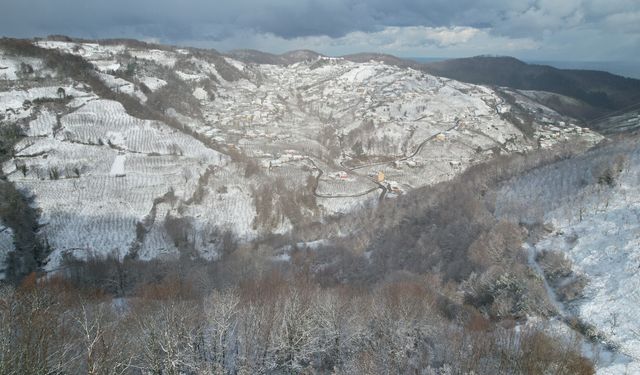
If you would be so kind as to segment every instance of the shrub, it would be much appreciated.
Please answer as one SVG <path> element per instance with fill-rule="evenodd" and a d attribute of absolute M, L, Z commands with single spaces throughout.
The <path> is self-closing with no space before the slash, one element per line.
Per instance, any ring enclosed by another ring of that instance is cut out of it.
<path fill-rule="evenodd" d="M 50 180 L 58 180 L 60 177 L 60 173 L 57 167 L 51 167 L 49 170 L 49 176 Z"/>
<path fill-rule="evenodd" d="M 570 302 L 575 300 L 583 296 L 583 292 L 588 282 L 587 278 L 581 275 L 577 275 L 579 276 L 575 276 L 567 282 L 557 287 L 557 292 L 560 299 L 565 302 Z"/>
<path fill-rule="evenodd" d="M 22 172 L 24 178 L 25 177 L 26 177 L 28 171 L 28 167 L 27 166 L 25 163 L 22 163 L 17 166 L 17 169 Z"/>
<path fill-rule="evenodd" d="M 261 171 L 261 167 L 258 163 L 258 162 L 253 159 L 249 158 L 248 157 L 246 162 L 244 174 L 245 178 L 248 178 L 260 173 Z"/>
<path fill-rule="evenodd" d="M 32 66 L 23 62 L 20 63 L 19 73 L 24 76 L 26 76 L 30 75 L 34 73 L 34 70 Z"/>
<path fill-rule="evenodd" d="M 561 279 L 570 276 L 572 273 L 572 263 L 563 252 L 545 250 L 536 255 L 536 260 L 542 268 L 547 279 L 552 283 L 556 283 Z"/>

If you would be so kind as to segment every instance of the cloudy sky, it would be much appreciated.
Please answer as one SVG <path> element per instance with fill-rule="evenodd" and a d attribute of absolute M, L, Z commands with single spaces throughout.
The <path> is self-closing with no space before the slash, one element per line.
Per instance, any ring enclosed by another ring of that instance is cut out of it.
<path fill-rule="evenodd" d="M 640 61 L 640 0 L 230 0 L 99 0 L 0 0 L 0 36 L 29 37 L 59 34 L 92 38 L 126 37 L 172 44 L 212 47 L 224 51 L 239 48 L 253 48 L 276 53 L 305 48 L 332 55 L 369 51 L 391 53 L 401 56 L 428 57 L 457 57 L 484 54 L 510 55 L 529 60 L 618 61 Z"/>

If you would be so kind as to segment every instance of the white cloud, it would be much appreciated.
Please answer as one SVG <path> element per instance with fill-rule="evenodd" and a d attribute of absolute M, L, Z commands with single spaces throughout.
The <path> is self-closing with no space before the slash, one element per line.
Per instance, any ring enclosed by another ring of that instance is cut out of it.
<path fill-rule="evenodd" d="M 416 26 L 400 27 L 394 26 L 384 28 L 379 31 L 369 33 L 360 31 L 352 32 L 337 38 L 332 38 L 325 36 L 286 39 L 270 34 L 241 33 L 219 42 L 213 43 L 214 48 L 225 50 L 233 49 L 240 45 L 249 48 L 253 48 L 276 52 L 283 52 L 295 49 L 312 49 L 330 55 L 336 55 L 347 54 L 359 51 L 370 51 L 388 53 L 404 56 L 467 56 L 471 54 L 508 54 L 539 49 L 540 43 L 530 38 L 512 38 L 492 35 L 491 30 L 469 27 L 432 27 Z"/>
<path fill-rule="evenodd" d="M 623 32 L 636 33 L 636 34 L 640 33 L 640 11 L 636 12 L 630 12 L 618 13 L 610 15 L 605 18 L 604 23 L 610 28 L 619 30 Z"/>
<path fill-rule="evenodd" d="M 468 42 L 478 35 L 484 32 L 480 29 L 469 27 L 430 27 L 418 26 L 398 27 L 394 26 L 385 28 L 380 31 L 367 33 L 363 32 L 351 32 L 342 37 L 333 39 L 332 45 L 351 46 L 355 45 L 362 46 L 370 46 L 385 50 L 402 50 L 439 47 L 437 48 L 443 48 L 463 44 Z M 307 40 L 311 40 L 315 38 L 307 38 Z"/>

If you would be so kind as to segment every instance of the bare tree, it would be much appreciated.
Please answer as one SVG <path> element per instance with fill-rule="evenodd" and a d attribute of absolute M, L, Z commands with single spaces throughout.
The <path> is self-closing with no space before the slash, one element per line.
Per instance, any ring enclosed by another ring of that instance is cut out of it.
<path fill-rule="evenodd" d="M 75 327 L 79 336 L 78 342 L 83 353 L 81 367 L 77 370 L 91 375 L 110 374 L 124 374 L 130 369 L 134 355 L 133 347 L 129 345 L 130 333 L 120 323 L 119 317 L 115 316 L 110 305 L 110 301 L 99 302 L 95 301 L 82 301 L 74 314 Z"/>
<path fill-rule="evenodd" d="M 212 372 L 217 374 L 228 373 L 235 369 L 235 356 L 238 346 L 237 337 L 239 296 L 234 290 L 228 290 L 223 292 L 214 291 L 207 299 L 204 306 L 204 316 L 206 327 L 204 340 L 207 354 L 212 363 Z"/>
<path fill-rule="evenodd" d="M 176 375 L 191 371 L 195 371 L 198 367 L 197 352 L 198 340 L 202 335 L 202 327 L 200 323 L 198 307 L 193 301 L 185 301 L 169 299 L 161 301 L 148 301 L 146 306 L 141 307 L 142 311 L 137 312 L 135 318 L 137 329 L 136 337 L 141 355 L 139 367 L 154 373 Z"/>

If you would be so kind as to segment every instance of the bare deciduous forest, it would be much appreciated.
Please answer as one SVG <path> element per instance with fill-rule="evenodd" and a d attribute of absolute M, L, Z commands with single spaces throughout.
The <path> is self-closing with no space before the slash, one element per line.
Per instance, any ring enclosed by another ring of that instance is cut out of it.
<path fill-rule="evenodd" d="M 4 286 L 0 298 L 0 374 L 80 373 L 101 374 L 123 373 L 184 374 L 322 373 L 347 374 L 419 373 L 424 374 L 502 373 L 523 374 L 594 374 L 593 364 L 581 355 L 579 335 L 558 337 L 545 324 L 523 324 L 529 316 L 551 317 L 555 312 L 545 292 L 541 278 L 530 269 L 521 243 L 541 229 L 543 222 L 515 222 L 495 217 L 496 190 L 512 177 L 570 158 L 578 148 L 559 148 L 551 152 L 503 157 L 473 168 L 452 181 L 425 188 L 353 216 L 338 218 L 324 226 L 306 228 L 299 239 L 274 237 L 247 246 L 230 242 L 223 258 L 215 263 L 186 257 L 173 261 L 96 258 L 85 261 L 66 259 L 64 269 L 52 276 L 29 275 L 18 286 Z M 316 250 L 303 247 L 291 251 L 291 263 L 273 261 L 270 249 L 311 236 L 334 233 L 336 226 L 353 233 Z M 545 254 L 545 269 L 551 274 L 561 272 L 563 260 Z"/>

